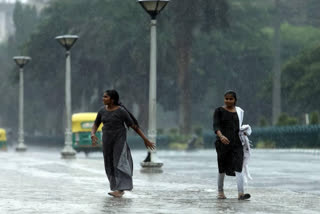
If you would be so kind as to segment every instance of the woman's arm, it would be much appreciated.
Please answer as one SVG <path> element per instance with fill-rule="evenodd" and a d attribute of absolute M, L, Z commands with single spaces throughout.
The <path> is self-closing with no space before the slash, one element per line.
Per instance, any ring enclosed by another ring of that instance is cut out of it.
<path fill-rule="evenodd" d="M 229 144 L 230 142 L 227 137 L 224 136 L 220 130 L 217 130 L 216 133 L 218 137 L 219 137 L 221 142 L 224 144 Z"/>
<path fill-rule="evenodd" d="M 92 146 L 96 146 L 97 144 L 98 139 L 95 134 L 98 128 L 96 125 L 97 124 L 93 124 L 91 131 L 91 134 Z"/>
<path fill-rule="evenodd" d="M 145 135 L 143 133 L 140 128 L 135 125 L 132 125 L 131 128 L 143 139 L 144 143 L 147 148 L 152 150 L 155 149 L 155 144 L 149 141 Z"/>
<path fill-rule="evenodd" d="M 220 117 L 220 113 L 219 109 L 216 109 L 213 116 L 213 127 L 215 134 L 219 137 L 221 142 L 224 144 L 229 144 L 230 142 L 227 137 L 224 136 L 220 130 L 220 126 L 221 122 Z"/>
<path fill-rule="evenodd" d="M 127 127 L 131 127 L 143 140 L 146 147 L 151 150 L 155 149 L 155 143 L 150 142 L 147 138 L 143 133 L 137 124 L 135 123 L 134 122 L 130 115 L 128 111 L 124 109 L 121 115 L 123 120 Z"/>
<path fill-rule="evenodd" d="M 96 146 L 98 141 L 98 136 L 97 138 L 95 134 L 102 121 L 101 120 L 101 115 L 100 111 L 99 111 L 93 125 L 91 130 L 91 134 L 92 146 Z"/>

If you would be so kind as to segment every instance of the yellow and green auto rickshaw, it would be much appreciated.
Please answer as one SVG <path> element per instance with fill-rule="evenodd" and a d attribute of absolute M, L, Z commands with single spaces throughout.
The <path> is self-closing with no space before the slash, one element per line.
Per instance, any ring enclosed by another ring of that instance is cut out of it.
<path fill-rule="evenodd" d="M 0 150 L 5 151 L 7 151 L 7 142 L 6 133 L 5 129 L 0 128 Z"/>
<path fill-rule="evenodd" d="M 102 143 L 102 123 L 99 127 L 96 133 L 97 138 L 98 137 L 99 141 L 97 146 L 95 147 L 92 146 L 91 137 L 91 131 L 92 125 L 93 125 L 97 115 L 97 113 L 91 113 L 87 112 L 85 113 L 77 113 L 72 115 L 72 128 L 73 148 L 78 152 L 82 151 L 87 155 L 89 152 L 101 150 L 102 146 L 101 141 Z"/>

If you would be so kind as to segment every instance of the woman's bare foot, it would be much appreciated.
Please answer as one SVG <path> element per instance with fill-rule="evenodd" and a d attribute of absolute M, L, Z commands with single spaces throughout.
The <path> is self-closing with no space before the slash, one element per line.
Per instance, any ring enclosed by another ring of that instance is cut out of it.
<path fill-rule="evenodd" d="M 114 197 L 118 197 L 119 198 L 123 196 L 124 195 L 124 191 L 120 191 L 116 190 L 118 191 L 109 192 L 108 194 Z"/>
<path fill-rule="evenodd" d="M 224 193 L 225 192 L 219 192 L 217 198 L 220 199 L 226 199 L 226 197 Z"/>

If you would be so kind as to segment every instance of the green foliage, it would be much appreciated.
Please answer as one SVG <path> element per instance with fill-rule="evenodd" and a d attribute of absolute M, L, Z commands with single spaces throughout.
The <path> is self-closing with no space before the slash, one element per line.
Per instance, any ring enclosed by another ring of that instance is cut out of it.
<path fill-rule="evenodd" d="M 63 34 L 77 34 L 81 37 L 72 49 L 72 112 L 87 111 L 97 111 L 101 103 L 101 92 L 112 87 L 118 90 L 125 105 L 138 104 L 141 111 L 138 120 L 145 127 L 148 98 L 149 62 L 149 17 L 135 1 L 129 0 L 114 1 L 96 0 L 73 0 L 65 1 L 59 0 L 51 2 L 38 18 L 34 8 L 17 3 L 14 18 L 17 30 L 15 35 L 5 44 L 0 47 L 0 62 L 3 66 L 0 75 L 1 80 L 5 80 L 0 86 L 0 97 L 6 105 L 0 108 L 3 120 L 15 127 L 16 115 L 9 112 L 17 112 L 17 72 L 13 72 L 12 55 L 21 54 L 30 55 L 34 60 L 25 68 L 25 92 L 26 132 L 40 130 L 46 133 L 62 134 L 64 130 L 64 77 L 65 61 L 63 48 L 58 45 L 54 37 Z M 203 0 L 195 1 L 171 1 L 166 9 L 158 17 L 158 52 L 157 101 L 168 110 L 178 111 L 181 100 L 176 98 L 183 92 L 192 107 L 192 124 L 200 124 L 204 127 L 212 127 L 212 110 L 223 103 L 223 92 L 228 89 L 237 90 L 239 97 L 239 103 L 246 111 L 246 121 L 253 125 L 259 123 L 262 114 L 266 118 L 270 117 L 271 85 L 268 80 L 271 75 L 273 56 L 272 44 L 273 32 L 271 26 L 274 13 L 273 1 L 257 0 Z M 282 0 L 282 24 L 281 29 L 282 59 L 285 63 L 282 77 L 283 109 L 294 116 L 298 112 L 310 112 L 320 105 L 318 99 L 314 99 L 320 92 L 317 82 L 319 78 L 319 54 L 316 45 L 320 40 L 320 36 L 316 17 L 319 1 L 309 0 L 307 4 L 297 0 Z M 187 91 L 179 90 L 179 83 L 183 78 L 179 75 L 187 69 L 191 72 L 187 78 L 191 81 Z M 297 55 L 303 48 L 312 48 L 311 50 Z M 179 62 L 186 63 L 188 67 L 179 67 Z M 260 93 L 265 85 L 266 93 Z M 177 130 L 171 136 L 179 136 Z M 184 59 L 186 53 L 191 54 Z"/>
<path fill-rule="evenodd" d="M 163 135 L 164 133 L 164 129 L 159 129 L 161 128 L 157 129 L 157 134 L 159 135 Z"/>
<path fill-rule="evenodd" d="M 313 99 L 318 96 L 320 92 L 320 85 L 318 84 L 320 77 L 320 46 L 317 46 L 311 49 L 303 51 L 302 53 L 288 61 L 285 65 L 282 72 L 282 90 L 284 95 L 283 100 L 285 104 L 285 110 L 292 113 L 298 113 L 302 108 L 304 112 L 314 111 L 318 108 L 315 107 L 320 105 L 319 99 Z"/>
<path fill-rule="evenodd" d="M 310 113 L 310 124 L 312 125 L 319 124 L 320 122 L 320 115 L 318 111 L 314 111 Z"/>
<path fill-rule="evenodd" d="M 272 141 L 267 141 L 269 140 L 265 141 L 260 141 L 262 140 L 258 141 L 256 145 L 255 144 L 255 148 L 260 149 L 267 149 L 276 148 L 276 143 Z"/>
<path fill-rule="evenodd" d="M 311 26 L 319 27 L 320 25 L 320 16 L 319 12 L 320 8 L 320 1 L 316 0 L 306 0 L 306 15 L 308 23 L 309 24 L 313 25 Z"/>
<path fill-rule="evenodd" d="M 184 144 L 188 142 L 188 140 L 192 137 L 189 135 L 177 134 L 173 135 L 169 134 L 169 137 L 170 143 L 180 143 Z"/>
<path fill-rule="evenodd" d="M 195 126 L 194 129 L 195 135 L 185 135 L 178 132 L 180 131 L 176 128 L 171 128 L 169 131 L 169 147 L 170 149 L 179 150 L 184 150 L 189 149 L 187 150 L 199 149 L 204 147 L 203 142 L 202 131 L 202 127 L 200 126 Z"/>
<path fill-rule="evenodd" d="M 4 103 L 0 107 L 0 125 L 3 126 L 12 128 L 12 130 L 16 130 L 17 126 L 18 116 L 18 75 L 18 69 L 12 59 L 13 56 L 27 54 L 26 49 L 26 42 L 30 39 L 30 35 L 36 31 L 36 27 L 39 21 L 37 13 L 35 8 L 28 5 L 24 5 L 17 1 L 13 12 L 13 19 L 15 30 L 15 34 L 8 37 L 8 42 L 0 44 L 0 63 L 1 67 L 0 72 L 0 95 L 1 103 Z M 25 84 L 28 86 L 28 83 Z"/>
<path fill-rule="evenodd" d="M 202 126 L 195 126 L 193 129 L 195 134 L 200 137 L 200 135 L 201 137 L 203 133 L 203 129 Z"/>
<path fill-rule="evenodd" d="M 174 142 L 169 144 L 169 149 L 174 150 L 185 150 L 189 147 L 188 146 L 186 143 L 178 143 Z"/>
<path fill-rule="evenodd" d="M 259 121 L 259 125 L 260 127 L 264 127 L 268 126 L 268 122 L 266 118 L 262 116 Z"/>
<path fill-rule="evenodd" d="M 169 135 L 172 136 L 178 136 L 179 132 L 178 128 L 171 128 L 169 131 Z"/>
<path fill-rule="evenodd" d="M 298 123 L 298 122 L 297 118 L 293 117 L 290 116 L 285 113 L 282 113 L 279 117 L 276 125 L 279 126 L 288 126 L 297 125 Z"/>
<path fill-rule="evenodd" d="M 310 26 L 294 26 L 287 23 L 283 23 L 281 26 L 282 51 L 282 56 L 284 60 L 288 59 L 293 56 L 296 56 L 301 50 L 302 49 L 309 49 L 314 47 L 315 46 L 320 45 L 320 29 Z"/>
<path fill-rule="evenodd" d="M 320 51 L 319 47 L 320 41 L 320 29 L 310 26 L 294 26 L 285 22 L 281 27 L 281 43 L 282 47 L 281 51 L 281 55 L 283 63 L 281 81 L 282 105 L 283 111 L 292 114 L 301 114 L 300 111 L 304 112 L 313 111 L 315 106 L 320 104 L 316 99 L 310 99 L 310 97 L 317 96 L 316 94 L 320 92 L 319 86 L 317 83 L 317 79 L 319 79 L 319 62 Z M 262 88 L 260 97 L 267 103 L 271 103 L 272 89 L 272 75 L 270 74 Z M 273 36 L 273 32 L 271 28 L 265 28 L 264 30 L 271 39 Z M 272 109 L 270 105 L 268 109 Z"/>
<path fill-rule="evenodd" d="M 206 100 L 203 108 L 195 108 L 194 121 L 204 121 L 208 120 L 207 112 L 212 110 L 209 106 L 217 107 L 223 104 L 223 93 L 229 89 L 234 89 L 241 97 L 238 103 L 251 112 L 245 117 L 250 121 L 258 122 L 256 118 L 267 111 L 269 106 L 261 105 L 261 99 L 257 96 L 259 91 L 271 69 L 272 61 L 271 39 L 265 31 L 265 27 L 269 25 L 270 19 L 268 12 L 268 8 L 259 1 L 260 5 L 250 0 L 240 0 L 238 1 L 230 1 L 230 24 L 229 28 L 219 31 L 213 30 L 206 34 L 199 32 L 196 37 L 197 39 L 194 44 L 194 54 L 192 62 L 192 77 L 199 82 L 192 85 L 193 91 L 197 92 L 193 100 L 200 103 L 204 100 L 206 96 L 212 96 Z M 250 106 L 260 106 L 253 110 Z M 205 125 L 209 127 L 209 123 Z M 214 90 L 214 97 L 212 94 Z"/>
<path fill-rule="evenodd" d="M 13 19 L 15 27 L 16 32 L 15 33 L 14 39 L 15 43 L 14 45 L 20 49 L 20 52 L 25 44 L 25 43 L 29 38 L 31 34 L 35 32 L 38 21 L 38 17 L 37 12 L 35 7 L 31 7 L 30 5 L 24 5 L 20 2 L 18 0 L 15 4 L 15 6 L 13 14 Z"/>

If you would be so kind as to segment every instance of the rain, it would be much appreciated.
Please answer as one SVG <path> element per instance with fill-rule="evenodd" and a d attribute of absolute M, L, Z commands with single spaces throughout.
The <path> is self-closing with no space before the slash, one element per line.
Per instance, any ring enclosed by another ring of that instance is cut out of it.
<path fill-rule="evenodd" d="M 0 184 L 0 213 L 231 213 L 319 213 L 320 191 L 320 112 L 319 108 L 320 48 L 320 2 L 316 0 L 186 0 L 182 1 L 174 0 L 68 0 L 0 0 Z M 97 146 L 92 145 L 92 129 L 97 114 L 104 105 L 103 97 L 109 89 L 116 89 L 120 96 L 120 102 L 138 120 L 140 131 L 157 146 L 155 151 L 148 150 L 142 138 L 131 128 L 127 127 L 127 143 L 131 150 L 133 161 L 133 190 L 125 192 L 122 198 L 108 196 L 109 184 L 104 168 L 103 143 L 104 130 L 97 127 Z M 248 200 L 238 200 L 236 177 L 226 176 L 224 183 L 225 200 L 218 199 L 218 156 L 215 148 L 221 137 L 214 129 L 213 113 L 225 103 L 225 93 L 230 90 L 236 92 L 236 105 L 244 110 L 243 124 L 249 124 L 253 133 L 248 136 L 251 154 L 248 165 L 252 179 L 246 180 L 244 188 L 252 197 Z"/>

